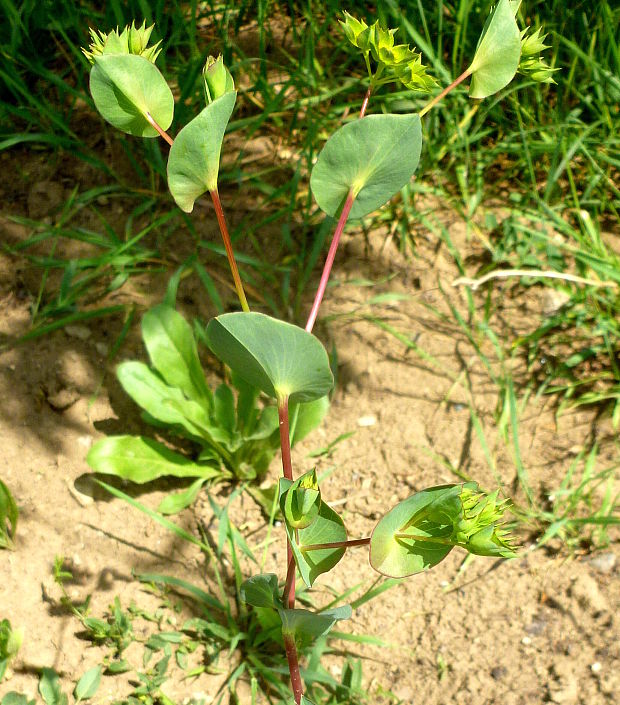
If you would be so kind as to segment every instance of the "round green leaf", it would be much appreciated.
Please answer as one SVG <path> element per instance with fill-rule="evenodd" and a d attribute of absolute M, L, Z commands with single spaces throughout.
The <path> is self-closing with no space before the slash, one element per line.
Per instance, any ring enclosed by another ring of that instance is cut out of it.
<path fill-rule="evenodd" d="M 281 603 L 278 590 L 278 578 L 274 573 L 253 576 L 242 583 L 240 590 L 240 597 L 246 603 L 256 607 L 273 608 L 277 608 Z"/>
<path fill-rule="evenodd" d="M 436 506 L 440 501 L 450 508 L 452 499 L 458 496 L 462 489 L 462 485 L 445 485 L 424 490 L 399 503 L 380 520 L 373 531 L 370 544 L 370 563 L 375 570 L 387 576 L 399 578 L 418 573 L 435 565 L 445 558 L 453 547 L 453 543 L 446 543 L 452 532 L 453 524 L 447 515 L 445 523 L 441 520 L 442 510 Z M 403 532 L 419 538 L 415 539 L 398 537 Z"/>
<path fill-rule="evenodd" d="M 146 119 L 148 113 L 163 130 L 167 130 L 172 121 L 174 109 L 174 98 L 166 81 L 155 65 L 142 56 L 127 54 L 107 54 L 94 57 L 94 65 L 90 74 L 90 89 L 97 109 L 106 120 L 121 131 L 137 136 L 148 137 L 157 137 L 158 133 Z"/>
<path fill-rule="evenodd" d="M 472 78 L 469 91 L 470 97 L 480 99 L 496 93 L 508 84 L 516 74 L 519 64 L 521 53 L 521 41 L 519 29 L 515 19 L 515 14 L 520 3 L 509 0 L 499 0 L 488 19 L 481 35 L 472 63 L 469 68 Z"/>
<path fill-rule="evenodd" d="M 316 337 L 297 326 L 257 313 L 238 312 L 221 315 L 209 321 L 206 332 L 208 344 L 215 355 L 246 381 L 276 399 L 288 398 L 290 403 L 312 401 L 326 395 L 333 387 L 333 379 L 326 350 Z"/>
<path fill-rule="evenodd" d="M 203 109 L 200 114 L 181 130 L 175 139 L 170 151 L 167 168 L 169 189 L 178 206 L 184 211 L 190 213 L 193 209 L 195 200 L 206 191 L 215 191 L 217 187 L 221 147 L 225 131 L 236 101 L 236 92 L 232 91 L 225 94 Z"/>
<path fill-rule="evenodd" d="M 372 212 L 384 204 L 409 181 L 418 166 L 422 141 L 420 118 L 417 114 L 399 115 L 390 114 L 386 115 L 371 115 L 345 125 L 332 135 L 323 148 L 313 169 L 311 179 L 311 189 L 320 208 L 332 217 L 337 214 L 351 189 L 356 197 L 350 213 L 350 218 L 360 218 Z"/>

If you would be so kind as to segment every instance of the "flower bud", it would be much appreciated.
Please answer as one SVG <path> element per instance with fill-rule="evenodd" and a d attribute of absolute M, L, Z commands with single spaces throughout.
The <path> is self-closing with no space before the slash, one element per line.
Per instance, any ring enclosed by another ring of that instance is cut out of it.
<path fill-rule="evenodd" d="M 160 52 L 161 40 L 151 47 L 147 47 L 154 25 L 147 27 L 144 21 L 140 27 L 136 27 L 135 22 L 130 26 L 126 26 L 123 31 L 119 33 L 118 29 L 112 31 L 107 34 L 90 28 L 92 42 L 87 49 L 81 49 L 88 61 L 93 65 L 96 56 L 111 54 L 130 54 L 142 56 L 154 64 Z"/>
<path fill-rule="evenodd" d="M 216 60 L 213 56 L 209 56 L 203 70 L 204 85 L 207 104 L 211 103 L 226 93 L 234 90 L 234 82 L 232 76 L 229 71 L 224 65 L 222 56 L 220 54 Z"/>

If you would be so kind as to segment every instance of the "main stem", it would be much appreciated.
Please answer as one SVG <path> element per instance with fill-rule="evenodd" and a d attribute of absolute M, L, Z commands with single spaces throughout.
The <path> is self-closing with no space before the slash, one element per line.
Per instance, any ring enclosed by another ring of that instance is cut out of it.
<path fill-rule="evenodd" d="M 236 262 L 222 206 L 217 188 L 209 191 L 213 202 L 218 223 L 225 248 L 236 291 L 243 311 L 248 312 L 250 311 Z"/>
<path fill-rule="evenodd" d="M 283 474 L 284 478 L 293 481 L 290 440 L 288 397 L 278 399 L 279 428 Z M 303 689 L 294 636 L 283 632 L 283 636 L 289 669 L 291 684 L 297 705 L 301 702 L 301 698 L 303 694 Z M 295 604 L 295 563 L 290 542 L 287 540 L 287 574 L 282 603 L 292 610 Z"/>
<path fill-rule="evenodd" d="M 307 332 L 311 332 L 317 317 L 319 308 L 321 304 L 327 285 L 340 239 L 355 199 L 352 189 L 350 190 L 345 201 L 343 208 L 334 233 L 332 241 L 330 246 L 314 301 L 305 329 Z"/>
<path fill-rule="evenodd" d="M 283 633 L 283 638 L 289 669 L 292 688 L 296 705 L 300 705 L 303 694 L 303 686 L 299 666 L 298 657 L 294 635 Z"/>
<path fill-rule="evenodd" d="M 470 69 L 468 69 L 464 72 L 447 87 L 427 104 L 420 112 L 419 115 L 421 117 L 429 111 L 438 103 L 450 92 L 468 77 L 471 75 Z"/>

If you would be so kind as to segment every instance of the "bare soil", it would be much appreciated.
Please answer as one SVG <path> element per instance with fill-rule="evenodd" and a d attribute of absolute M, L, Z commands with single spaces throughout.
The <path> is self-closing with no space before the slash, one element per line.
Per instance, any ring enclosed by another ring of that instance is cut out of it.
<path fill-rule="evenodd" d="M 134 578 L 136 573 L 165 573 L 212 591 L 212 576 L 201 553 L 122 501 L 113 499 L 90 481 L 85 456 L 91 444 L 105 433 L 142 431 L 139 415 L 115 382 L 114 367 L 121 359 L 144 357 L 136 321 L 118 356 L 111 363 L 106 357 L 123 321 L 108 318 L 60 331 L 0 353 L 0 476 L 14 493 L 21 511 L 15 551 L 0 552 L 0 617 L 25 630 L 23 645 L 0 694 L 15 690 L 35 696 L 40 667 L 52 667 L 60 674 L 65 692 L 109 651 L 84 640 L 82 624 L 60 603 L 61 592 L 52 579 L 54 557 L 61 555 L 74 576 L 66 586 L 76 604 L 91 596 L 90 613 L 101 618 L 117 595 L 125 608 L 132 603 L 153 613 L 163 602 Z M 431 309 L 449 313 L 447 299 L 466 316 L 465 291 L 450 286 L 458 274 L 449 254 L 428 234 L 418 235 L 416 258 L 404 259 L 384 231 L 366 236 L 353 228 L 345 238 L 337 260 L 336 285 L 330 289 L 317 334 L 338 352 L 339 379 L 328 420 L 292 454 L 296 472 L 316 467 L 329 474 L 322 487 L 324 497 L 343 513 L 350 537 L 367 536 L 384 511 L 419 488 L 458 480 L 449 465 L 489 489 L 498 486 L 468 412 L 470 402 L 479 414 L 498 477 L 514 501 L 526 503 L 516 477 L 514 454 L 495 428 L 496 390 L 473 347 L 449 316 L 440 320 Z M 551 543 L 548 550 L 532 550 L 535 536 L 523 531 L 521 556 L 509 562 L 480 558 L 465 562 L 465 554 L 455 550 L 433 571 L 409 579 L 358 609 L 342 629 L 383 639 L 390 647 L 373 647 L 341 642 L 338 647 L 364 657 L 364 683 L 374 702 L 438 705 L 523 705 L 549 702 L 561 705 L 611 705 L 620 701 L 618 542 L 595 554 Z M 544 506 L 580 450 L 597 440 L 600 469 L 617 461 L 615 434 L 608 419 L 586 409 L 557 416 L 552 400 L 530 398 L 521 415 L 519 446 L 537 502 Z M 13 202 L 0 221 L 2 240 L 14 244 L 31 232 L 6 218 L 14 213 L 53 220 L 77 175 L 63 163 L 47 164 L 45 156 L 22 154 L 22 182 L 7 167 L 0 178 L 4 203 Z M 29 313 L 40 273 L 22 258 L 0 255 L 0 335 L 11 341 L 29 328 Z M 248 495 L 232 502 L 229 515 L 259 556 L 268 540 L 264 570 L 281 573 L 284 544 L 281 527 L 268 536 L 263 516 Z M 493 319 L 501 336 L 526 328 L 543 315 L 542 292 L 498 285 L 494 295 L 500 303 Z M 330 600 L 329 586 L 338 592 L 361 582 L 368 586 L 375 579 L 364 548 L 350 551 L 334 571 L 317 582 L 317 604 Z M 178 668 L 161 688 L 176 703 L 196 695 L 211 703 L 223 679 L 222 672 L 184 681 Z M 109 301 L 135 301 L 142 310 L 160 299 L 165 283 L 163 275 L 138 277 Z M 179 298 L 184 314 L 207 316 L 213 313 L 194 280 L 183 281 Z M 93 703 L 107 703 L 130 694 L 135 674 L 105 677 Z M 176 520 L 189 531 L 216 526 L 205 496 Z M 161 483 L 141 489 L 123 487 L 152 508 L 176 485 Z M 464 225 L 446 213 L 452 239 L 463 252 L 474 249 Z M 372 315 L 395 328 L 435 360 L 425 359 L 367 317 Z M 335 446 L 331 455 L 312 460 L 307 455 L 351 430 L 355 433 Z M 370 298 L 387 292 L 405 295 L 397 300 L 371 305 Z M 209 218 L 200 216 L 195 225 L 206 238 L 214 231 Z M 126 653 L 140 669 L 143 646 L 135 643 Z M 227 486 L 212 491 L 220 506 L 231 496 Z M 248 684 L 238 683 L 239 703 L 250 703 Z M 329 668 L 337 677 L 343 659 L 330 657 Z M 170 252 L 191 248 L 180 234 Z M 477 342 L 495 360 L 491 346 L 482 336 Z M 274 460 L 268 480 L 276 481 L 280 466 Z M 524 376 L 521 362 L 515 361 L 515 376 Z M 154 624 L 141 621 L 144 637 Z M 122 217 L 109 206 L 108 218 Z"/>

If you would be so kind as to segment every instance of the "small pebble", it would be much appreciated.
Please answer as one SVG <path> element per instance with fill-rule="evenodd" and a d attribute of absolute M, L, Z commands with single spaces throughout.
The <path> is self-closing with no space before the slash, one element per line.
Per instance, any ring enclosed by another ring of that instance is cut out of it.
<path fill-rule="evenodd" d="M 495 680 L 500 680 L 504 678 L 507 674 L 507 669 L 502 666 L 498 666 L 491 669 L 491 677 Z"/>
<path fill-rule="evenodd" d="M 597 673 L 601 672 L 602 668 L 602 664 L 599 662 L 595 662 L 591 664 L 590 668 L 593 673 Z"/>
<path fill-rule="evenodd" d="M 530 645 L 532 643 L 532 639 L 530 637 L 526 636 L 524 636 L 521 641 L 522 644 L 528 646 L 526 645 Z"/>
<path fill-rule="evenodd" d="M 91 330 L 87 327 L 82 325 L 67 325 L 64 329 L 67 334 L 71 337 L 77 338 L 81 340 L 87 340 L 92 334 Z"/>
<path fill-rule="evenodd" d="M 592 567 L 599 572 L 605 574 L 611 573 L 615 568 L 617 561 L 616 555 L 612 552 L 606 552 L 595 555 L 591 558 L 589 562 Z"/>
<path fill-rule="evenodd" d="M 367 427 L 374 426 L 377 422 L 376 416 L 372 415 L 369 415 L 358 418 L 357 422 L 358 426 L 363 427 Z"/>

